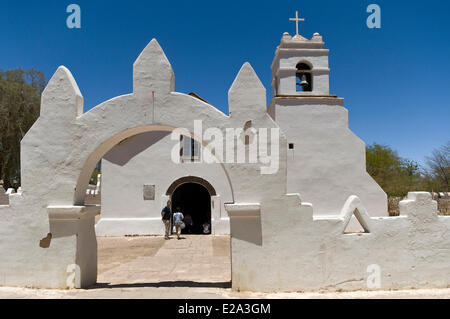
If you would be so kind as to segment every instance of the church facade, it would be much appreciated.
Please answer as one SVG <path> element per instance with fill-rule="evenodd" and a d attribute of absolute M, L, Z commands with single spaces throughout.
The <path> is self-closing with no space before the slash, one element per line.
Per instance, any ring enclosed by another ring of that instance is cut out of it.
<path fill-rule="evenodd" d="M 387 198 L 384 192 L 365 170 L 365 145 L 348 127 L 348 111 L 344 106 L 343 99 L 329 93 L 329 67 L 328 60 L 329 50 L 324 48 L 322 37 L 317 33 L 309 40 L 299 35 L 292 37 L 286 33 L 276 49 L 272 67 L 272 84 L 273 98 L 267 112 L 287 136 L 287 193 L 299 193 L 303 201 L 311 203 L 315 209 L 314 215 L 319 217 L 335 214 L 350 195 L 357 195 L 362 199 L 370 216 L 387 216 Z M 178 206 L 183 213 L 192 216 L 195 226 L 211 223 L 211 234 L 229 234 L 229 218 L 224 205 L 233 202 L 232 187 L 219 163 L 207 164 L 202 157 L 202 145 L 186 136 L 182 136 L 180 147 L 180 162 L 174 163 L 172 153 L 176 144 L 168 132 L 147 132 L 121 142 L 106 154 L 102 161 L 102 216 L 95 228 L 98 236 L 149 235 L 161 235 L 163 231 L 159 214 L 170 198 L 175 210 Z M 243 132 L 251 139 L 253 133 L 249 127 Z M 147 198 L 144 193 L 150 187 L 153 196 Z M 354 219 L 350 227 L 357 230 L 358 224 Z M 184 108 L 180 106 L 178 111 L 182 117 Z M 200 227 L 195 227 L 197 233 L 202 231 Z M 198 119 L 203 120 L 200 113 Z M 199 99 L 195 94 L 190 94 Z"/>
<path fill-rule="evenodd" d="M 83 114 L 83 97 L 70 71 L 63 66 L 59 67 L 43 91 L 40 117 L 21 141 L 21 192 L 9 195 L 9 205 L 0 205 L 0 285 L 42 288 L 86 288 L 97 282 L 97 235 L 156 233 L 162 228 L 159 211 L 169 197 L 183 210 L 188 211 L 196 224 L 211 220 L 212 233 L 230 233 L 232 289 L 273 292 L 290 291 L 443 288 L 450 286 L 450 216 L 438 216 L 437 204 L 427 192 L 412 192 L 400 204 L 400 217 L 387 217 L 386 195 L 366 173 L 364 143 L 349 130 L 347 113 L 341 98 L 329 94 L 328 50 L 324 49 L 321 36 L 317 34 L 308 40 L 297 33 L 294 37 L 284 33 L 272 64 L 274 97 L 268 108 L 265 89 L 249 62 L 243 64 L 228 92 L 229 115 L 223 113 L 197 96 L 176 92 L 174 72 L 163 50 L 155 39 L 146 46 L 133 65 L 133 92 L 106 101 Z M 103 157 L 103 207 L 85 203 L 86 193 L 93 170 Z M 351 231 L 352 221 L 361 227 L 361 231 Z M 95 220 L 101 209 L 103 214 L 96 229 Z M 47 187 L 42 187 L 42 180 L 48 181 Z"/>

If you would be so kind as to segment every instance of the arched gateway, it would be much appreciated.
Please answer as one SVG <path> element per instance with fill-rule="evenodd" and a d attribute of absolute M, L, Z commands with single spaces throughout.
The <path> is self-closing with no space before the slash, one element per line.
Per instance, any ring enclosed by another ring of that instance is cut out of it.
<path fill-rule="evenodd" d="M 124 139 L 148 131 L 172 131 L 178 128 L 185 128 L 193 138 L 206 145 L 201 136 L 203 132 L 194 132 L 194 121 L 201 120 L 202 131 L 211 128 L 222 134 L 224 143 L 227 128 L 237 129 L 243 127 L 246 121 L 251 120 L 256 128 L 277 128 L 277 124 L 267 115 L 265 90 L 249 63 L 243 65 L 229 92 L 230 117 L 210 105 L 194 97 L 174 91 L 174 75 L 170 64 L 158 43 L 154 38 L 135 61 L 133 71 L 133 93 L 117 97 L 103 103 L 83 114 L 83 99 L 75 81 L 68 69 L 60 67 L 52 77 L 42 95 L 41 115 L 22 141 L 21 162 L 23 195 L 12 198 L 9 210 L 12 234 L 3 237 L 0 245 L 15 253 L 2 258 L 2 285 L 16 286 L 21 285 L 40 287 L 67 287 L 67 269 L 76 269 L 80 278 L 79 287 L 85 287 L 96 282 L 97 270 L 96 240 L 93 220 L 99 209 L 94 206 L 84 206 L 84 199 L 90 176 L 95 166 L 105 153 Z M 264 199 L 281 197 L 285 192 L 285 176 L 284 165 L 274 174 L 261 175 L 261 164 L 255 163 L 239 164 L 220 161 L 222 157 L 216 154 L 232 185 L 234 201 L 247 203 L 260 202 Z M 46 249 L 39 246 L 40 240 L 51 233 L 50 245 Z M 253 182 L 256 178 L 265 184 L 275 186 L 261 189 Z M 281 136 L 281 145 L 285 144 Z"/>

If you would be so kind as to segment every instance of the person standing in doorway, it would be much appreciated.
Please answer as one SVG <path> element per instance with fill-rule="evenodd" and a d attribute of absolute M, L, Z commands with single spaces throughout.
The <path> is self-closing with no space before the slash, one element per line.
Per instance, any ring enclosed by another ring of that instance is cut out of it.
<path fill-rule="evenodd" d="M 166 240 L 170 239 L 170 233 L 171 209 L 171 201 L 169 200 L 168 199 L 166 207 L 163 208 L 161 212 L 162 220 L 164 224 L 165 228 L 165 238 Z"/>
<path fill-rule="evenodd" d="M 185 228 L 186 228 L 185 232 L 188 232 L 186 233 L 191 234 L 193 223 L 192 216 L 190 214 L 186 214 L 185 219 L 184 217 Z"/>
<path fill-rule="evenodd" d="M 184 223 L 183 221 L 184 217 L 179 206 L 178 208 L 177 206 L 176 211 L 173 215 L 174 222 L 176 229 L 177 238 L 178 240 L 180 239 L 181 229 L 184 228 Z"/>

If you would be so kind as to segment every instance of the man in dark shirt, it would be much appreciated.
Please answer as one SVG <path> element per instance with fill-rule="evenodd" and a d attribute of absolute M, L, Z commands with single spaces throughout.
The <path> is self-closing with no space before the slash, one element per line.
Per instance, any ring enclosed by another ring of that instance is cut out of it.
<path fill-rule="evenodd" d="M 170 229 L 171 211 L 171 202 L 169 199 L 167 202 L 167 206 L 163 208 L 161 212 L 162 220 L 164 224 L 165 228 L 165 238 L 166 240 L 170 239 L 169 234 L 170 236 Z"/>

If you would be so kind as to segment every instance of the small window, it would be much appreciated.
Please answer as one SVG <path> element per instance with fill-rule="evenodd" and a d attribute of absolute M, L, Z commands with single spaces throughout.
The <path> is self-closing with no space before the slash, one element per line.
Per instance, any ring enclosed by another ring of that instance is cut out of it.
<path fill-rule="evenodd" d="M 289 149 L 292 150 L 294 149 L 294 143 L 289 143 Z"/>
<path fill-rule="evenodd" d="M 312 90 L 312 80 L 311 67 L 309 66 L 305 63 L 298 63 L 296 67 L 297 68 L 296 77 L 296 91 L 299 92 L 311 92 Z"/>
<path fill-rule="evenodd" d="M 251 130 L 250 129 L 252 128 L 252 121 L 250 120 L 246 122 L 244 126 L 243 131 L 245 135 L 244 138 L 244 143 L 245 145 L 249 145 L 251 141 L 250 133 L 251 134 L 253 135 L 253 131 Z M 251 131 L 247 132 L 249 130 Z"/>
<path fill-rule="evenodd" d="M 192 162 L 201 160 L 200 159 L 200 146 L 198 142 L 186 136 L 181 136 L 181 147 L 180 154 L 182 159 L 186 161 L 192 161 Z"/>

